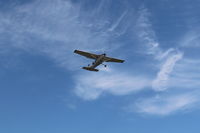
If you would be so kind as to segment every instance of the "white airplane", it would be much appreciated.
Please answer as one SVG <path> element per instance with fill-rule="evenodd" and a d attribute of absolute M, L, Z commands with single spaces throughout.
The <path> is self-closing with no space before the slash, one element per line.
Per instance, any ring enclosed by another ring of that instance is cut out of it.
<path fill-rule="evenodd" d="M 101 64 L 105 66 L 106 68 L 106 65 L 102 63 L 105 62 L 113 62 L 122 63 L 125 61 L 123 60 L 117 59 L 115 58 L 107 57 L 105 53 L 103 54 L 98 55 L 96 54 L 86 52 L 78 50 L 74 50 L 74 53 L 84 56 L 88 58 L 96 60 L 94 62 L 93 61 L 91 66 L 89 63 L 88 67 L 82 67 L 83 69 L 91 71 L 95 71 L 97 72 L 100 70 L 96 69 L 95 68 Z"/>

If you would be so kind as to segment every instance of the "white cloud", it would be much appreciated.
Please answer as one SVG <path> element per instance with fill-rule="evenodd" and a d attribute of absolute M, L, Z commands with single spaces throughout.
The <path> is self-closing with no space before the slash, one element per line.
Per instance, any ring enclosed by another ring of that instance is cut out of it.
<path fill-rule="evenodd" d="M 109 31 L 114 31 L 119 25 L 123 19 L 127 14 L 127 11 L 125 11 L 118 19 L 108 30 Z"/>
<path fill-rule="evenodd" d="M 200 101 L 199 96 L 199 77 L 198 73 L 200 72 L 199 66 L 200 62 L 196 59 L 187 58 L 187 56 L 183 58 L 183 53 L 172 48 L 170 49 L 169 49 L 165 52 L 160 54 L 160 55 L 164 55 L 157 58 L 160 61 L 164 61 L 164 62 L 159 71 L 155 80 L 153 81 L 152 86 L 154 90 L 158 91 L 164 91 L 161 94 L 157 94 L 157 96 L 149 98 L 143 98 L 142 100 L 138 100 L 135 105 L 131 105 L 129 109 L 133 110 L 131 111 L 136 111 L 141 113 L 155 115 L 169 115 L 175 113 L 179 111 L 183 111 L 191 109 L 197 108 Z M 181 46 L 186 47 L 197 47 L 198 45 L 197 41 L 198 37 L 196 33 L 195 32 L 195 37 L 191 32 L 185 36 L 184 37 L 183 41 L 180 42 Z M 171 89 L 166 92 L 165 91 L 167 88 Z"/>
<path fill-rule="evenodd" d="M 147 53 L 156 56 L 159 54 L 160 54 L 161 50 L 160 51 L 159 45 L 160 45 L 156 38 L 156 35 L 153 29 L 152 30 L 152 25 L 150 19 L 149 21 L 150 15 L 150 13 L 147 8 L 143 7 L 141 7 L 139 11 L 139 15 L 137 21 L 136 26 L 138 33 L 137 33 L 139 38 L 144 45 L 145 45 L 147 49 Z"/>
<path fill-rule="evenodd" d="M 126 10 L 119 18 L 117 22 L 112 25 L 110 31 L 106 28 L 107 25 L 106 20 L 97 19 L 97 14 L 101 8 L 105 8 L 101 5 L 107 1 L 100 2 L 100 8 L 93 11 L 96 16 L 94 16 L 95 20 L 94 21 L 89 17 L 90 22 L 87 20 L 88 16 L 87 12 L 84 13 L 78 5 L 74 5 L 68 1 L 59 0 L 41 1 L 37 0 L 27 4 L 16 7 L 11 11 L 0 15 L 0 19 L 6 20 L 0 23 L 2 29 L 0 32 L 4 34 L 6 32 L 9 37 L 5 36 L 6 38 L 11 40 L 10 47 L 13 47 L 31 52 L 38 52 L 44 54 L 52 59 L 60 65 L 68 69 L 79 68 L 78 65 L 81 65 L 87 62 L 81 62 L 82 57 L 79 57 L 73 54 L 73 50 L 76 49 L 95 51 L 108 49 L 112 48 L 113 49 L 117 47 L 116 44 L 110 43 L 110 37 L 112 41 L 111 32 L 115 32 L 115 30 L 119 25 L 124 17 L 127 15 Z M 130 74 L 125 74 L 126 72 L 115 71 L 106 69 L 105 71 L 101 71 L 101 73 L 92 73 L 86 74 L 87 72 L 83 75 L 77 72 L 77 76 L 75 79 L 75 83 L 76 87 L 75 92 L 78 96 L 88 100 L 96 99 L 104 93 L 109 93 L 115 95 L 126 95 L 141 90 L 150 85 L 150 80 L 142 76 L 133 76 Z M 8 30 L 6 30 L 6 26 L 11 28 Z M 73 58 L 76 56 L 76 59 Z"/>
<path fill-rule="evenodd" d="M 186 58 L 181 60 L 176 64 L 176 67 L 173 72 L 169 81 L 169 87 L 174 87 L 179 88 L 192 90 L 199 89 L 200 83 L 199 81 L 200 77 L 199 72 L 200 74 L 200 68 L 196 66 L 198 66 L 200 65 L 200 61 L 197 59 Z"/>
<path fill-rule="evenodd" d="M 175 49 L 174 48 L 170 48 L 166 50 L 163 50 L 161 47 L 159 42 L 158 42 L 156 34 L 154 30 L 153 31 L 153 26 L 150 19 L 151 15 L 147 8 L 143 7 L 141 7 L 138 14 L 139 15 L 137 19 L 136 24 L 137 33 L 138 37 L 142 44 L 143 45 L 144 45 L 146 49 L 142 52 L 152 55 L 156 60 L 161 61 L 168 57 L 171 53 L 175 51 Z"/>
<path fill-rule="evenodd" d="M 135 105 L 134 108 L 136 108 L 136 111 L 140 113 L 145 113 L 155 115 L 168 115 L 175 112 L 183 110 L 185 110 L 189 109 L 198 102 L 199 102 L 199 100 L 198 96 L 193 94 L 194 93 L 188 93 L 184 94 L 171 95 L 165 96 L 156 96 L 156 97 L 139 100 Z"/>
<path fill-rule="evenodd" d="M 76 84 L 75 93 L 79 96 L 86 100 L 92 100 L 96 99 L 101 95 L 104 93 L 109 93 L 115 95 L 126 95 L 130 94 L 134 92 L 140 91 L 150 86 L 150 80 L 144 77 L 138 76 L 132 76 L 131 74 L 127 74 L 117 71 L 111 70 L 113 71 L 109 72 L 93 73 L 87 74 L 85 73 L 76 77 L 75 76 L 76 82 Z"/>
<path fill-rule="evenodd" d="M 200 71 L 197 67 L 200 63 L 195 60 L 193 64 L 182 62 L 183 55 L 181 52 L 173 53 L 176 52 L 175 48 L 170 48 L 166 50 L 163 50 L 160 43 L 158 42 L 157 37 L 150 20 L 151 15 L 147 8 L 142 7 L 138 13 L 133 15 L 129 12 L 126 11 L 122 13 L 118 20 L 109 27 L 110 23 L 105 15 L 106 10 L 112 2 L 107 0 L 102 0 L 97 8 L 92 12 L 85 12 L 81 10 L 80 5 L 71 3 L 67 0 L 53 0 L 43 1 L 37 0 L 26 4 L 17 6 L 8 12 L 0 13 L 0 54 L 7 52 L 6 48 L 10 47 L 31 52 L 39 52 L 54 60 L 59 65 L 71 70 L 87 62 L 80 57 L 74 58 L 73 50 L 78 48 L 84 50 L 94 52 L 109 50 L 115 50 L 121 46 L 120 42 L 112 43 L 113 37 L 117 29 L 120 33 L 124 33 L 129 26 L 135 24 L 135 19 L 129 17 L 138 15 L 136 25 L 134 30 L 138 36 L 137 36 L 141 43 L 141 47 L 146 46 L 142 54 L 148 54 L 153 56 L 156 65 L 161 63 L 159 62 L 164 62 L 159 71 L 156 78 L 153 82 L 145 75 L 150 75 L 148 72 L 143 75 L 134 75 L 129 71 L 133 71 L 132 66 L 122 71 L 118 70 L 104 69 L 97 73 L 85 72 L 76 74 L 74 78 L 75 86 L 74 91 L 76 95 L 86 100 L 96 100 L 104 94 L 121 95 L 126 95 L 141 91 L 152 86 L 155 91 L 162 91 L 168 88 L 188 88 L 197 89 L 200 84 L 198 74 Z M 189 108 L 198 98 L 192 94 L 188 94 L 182 95 L 178 94 L 177 96 L 168 96 L 160 95 L 160 96 L 142 100 L 137 103 L 137 108 L 139 112 L 154 114 L 166 115 L 182 109 Z M 183 41 L 182 46 L 186 47 L 191 46 L 199 47 L 199 36 L 198 32 L 187 34 Z M 100 16 L 102 12 L 103 17 Z"/>
<path fill-rule="evenodd" d="M 158 91 L 162 91 L 167 89 L 168 85 L 168 83 L 169 77 L 175 66 L 176 62 L 182 58 L 183 54 L 179 52 L 169 57 L 162 66 L 160 71 L 159 71 L 155 80 L 153 81 L 152 86 L 154 90 Z"/>
<path fill-rule="evenodd" d="M 175 51 L 175 49 L 174 48 L 170 48 L 164 52 L 159 52 L 161 53 L 157 56 L 156 57 L 157 60 L 162 60 L 168 57 L 171 53 Z"/>
<path fill-rule="evenodd" d="M 83 17 L 84 13 L 80 9 L 78 4 L 73 4 L 68 1 L 59 0 L 55 0 L 43 1 L 37 0 L 23 5 L 18 5 L 17 7 L 13 7 L 13 10 L 4 13 L 0 13 L 0 19 L 3 21 L 0 21 L 0 38 L 1 44 L 0 51 L 2 52 L 4 48 L 3 46 L 7 46 L 16 48 L 30 52 L 39 52 L 51 58 L 58 64 L 70 70 L 77 66 L 81 62 L 80 58 L 74 59 L 73 50 L 76 49 L 88 50 L 89 51 L 97 50 L 104 51 L 112 46 L 113 47 L 117 47 L 109 42 L 109 35 L 104 36 L 107 33 L 97 32 L 93 32 L 94 29 L 99 27 L 87 27 L 87 25 L 93 25 L 94 21 L 89 23 L 86 19 L 88 17 Z M 106 31 L 108 29 L 103 29 Z M 9 43 L 6 41 L 9 40 Z M 103 27 L 103 25 L 100 26 Z"/>
<path fill-rule="evenodd" d="M 195 29 L 187 33 L 186 34 L 181 41 L 180 44 L 182 47 L 188 47 L 199 48 L 200 46 L 200 33 L 198 28 L 196 29 Z"/>

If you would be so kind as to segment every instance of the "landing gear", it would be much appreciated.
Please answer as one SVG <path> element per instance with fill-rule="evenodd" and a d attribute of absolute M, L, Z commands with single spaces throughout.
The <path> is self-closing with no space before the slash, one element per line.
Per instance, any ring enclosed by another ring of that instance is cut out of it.
<path fill-rule="evenodd" d="M 103 67 L 107 67 L 107 65 L 103 64 L 101 64 L 105 66 Z"/>

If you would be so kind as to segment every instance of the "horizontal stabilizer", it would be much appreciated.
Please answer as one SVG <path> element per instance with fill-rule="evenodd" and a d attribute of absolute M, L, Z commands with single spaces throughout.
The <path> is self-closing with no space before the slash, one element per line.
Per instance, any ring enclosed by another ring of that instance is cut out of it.
<path fill-rule="evenodd" d="M 95 71 L 98 72 L 100 70 L 88 67 L 82 67 L 83 69 L 91 71 Z"/>

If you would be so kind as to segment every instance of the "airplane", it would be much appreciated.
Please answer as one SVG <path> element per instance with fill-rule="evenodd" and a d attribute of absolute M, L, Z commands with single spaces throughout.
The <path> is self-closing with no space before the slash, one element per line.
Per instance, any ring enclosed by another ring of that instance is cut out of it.
<path fill-rule="evenodd" d="M 122 63 L 125 61 L 123 60 L 117 59 L 115 58 L 107 57 L 105 53 L 103 54 L 98 55 L 96 54 L 86 52 L 78 50 L 74 50 L 74 53 L 84 56 L 88 58 L 96 60 L 94 62 L 93 61 L 91 66 L 90 63 L 87 67 L 83 67 L 81 68 L 89 71 L 94 71 L 98 72 L 100 70 L 96 69 L 95 68 L 101 64 L 105 66 L 105 67 L 108 66 L 102 63 L 105 62 L 113 62 Z"/>

